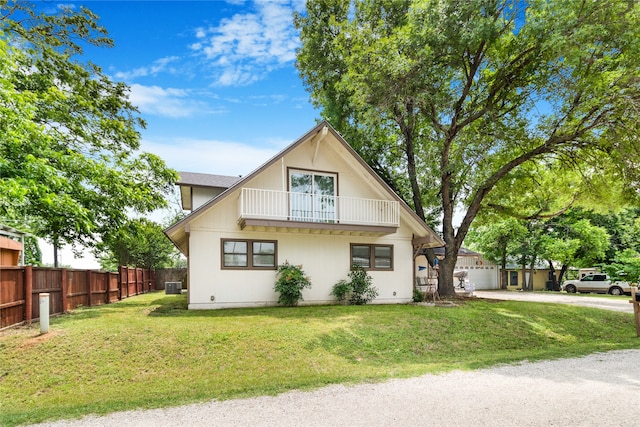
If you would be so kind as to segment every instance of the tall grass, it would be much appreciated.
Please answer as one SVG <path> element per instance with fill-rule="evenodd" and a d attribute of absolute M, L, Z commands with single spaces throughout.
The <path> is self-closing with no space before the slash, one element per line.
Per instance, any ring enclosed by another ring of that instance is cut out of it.
<path fill-rule="evenodd" d="M 76 310 L 70 314 L 51 319 L 50 334 L 40 335 L 37 327 L 10 330 L 0 333 L 0 425 L 12 425 L 138 408 L 155 408 L 213 399 L 224 399 L 278 393 L 293 389 L 306 389 L 334 383 L 353 383 L 461 369 L 474 369 L 501 363 L 582 355 L 597 351 L 640 347 L 640 339 L 636 338 L 632 315 L 571 306 L 515 302 L 468 301 L 455 308 L 412 306 L 341 306 L 187 311 L 185 297 L 155 293 L 132 298 L 115 304 Z"/>

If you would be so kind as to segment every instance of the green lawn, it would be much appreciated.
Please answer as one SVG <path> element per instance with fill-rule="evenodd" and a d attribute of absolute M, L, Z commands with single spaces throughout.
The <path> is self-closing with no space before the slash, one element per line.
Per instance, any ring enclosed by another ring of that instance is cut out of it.
<path fill-rule="evenodd" d="M 470 300 L 453 308 L 405 305 L 389 306 L 341 306 L 187 311 L 185 297 L 154 293 L 131 298 L 115 304 L 77 310 L 68 315 L 52 318 L 49 334 L 40 336 L 38 325 L 0 332 L 0 425 L 12 425 L 138 408 L 155 408 L 213 399 L 226 399 L 284 392 L 293 389 L 308 389 L 328 384 L 373 381 L 460 369 L 474 369 L 501 363 L 582 355 L 598 351 L 640 347 L 640 339 L 636 338 L 632 315 L 564 305 Z"/>

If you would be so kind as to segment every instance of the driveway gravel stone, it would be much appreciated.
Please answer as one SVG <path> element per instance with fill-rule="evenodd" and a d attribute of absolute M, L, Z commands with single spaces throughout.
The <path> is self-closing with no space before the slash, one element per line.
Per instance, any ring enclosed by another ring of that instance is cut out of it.
<path fill-rule="evenodd" d="M 474 296 L 479 298 L 541 302 L 558 303 L 583 306 L 608 310 L 633 313 L 633 306 L 630 302 L 631 296 L 624 299 L 614 298 L 607 296 L 594 297 L 579 295 L 575 295 L 557 292 L 533 292 L 501 291 L 497 290 L 485 291 L 474 291 Z"/>

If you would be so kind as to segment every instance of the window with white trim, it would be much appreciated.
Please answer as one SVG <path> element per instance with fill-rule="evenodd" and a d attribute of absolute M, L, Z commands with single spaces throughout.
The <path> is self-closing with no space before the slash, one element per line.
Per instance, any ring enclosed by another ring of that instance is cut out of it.
<path fill-rule="evenodd" d="M 328 172 L 298 170 L 292 169 L 289 173 L 290 203 L 290 216 L 292 220 L 299 221 L 326 222 L 334 222 L 336 218 L 336 206 L 337 174 Z"/>

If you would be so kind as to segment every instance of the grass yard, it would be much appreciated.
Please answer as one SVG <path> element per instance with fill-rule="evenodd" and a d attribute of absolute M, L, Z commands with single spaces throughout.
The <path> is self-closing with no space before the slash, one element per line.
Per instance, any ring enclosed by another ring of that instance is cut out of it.
<path fill-rule="evenodd" d="M 592 352 L 640 347 L 631 314 L 555 304 L 469 300 L 454 308 L 412 306 L 337 306 L 187 311 L 185 296 L 151 293 L 101 307 L 78 309 L 67 315 L 51 319 L 50 333 L 40 336 L 38 325 L 0 332 L 0 425 L 7 426 L 138 408 L 155 408 L 215 399 L 225 399 L 279 393 L 293 389 L 308 389 L 334 383 L 354 383 L 462 369 L 475 369 L 502 363 L 584 355 Z"/>

